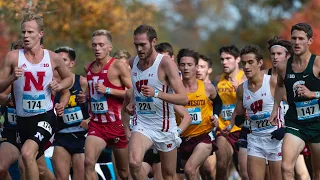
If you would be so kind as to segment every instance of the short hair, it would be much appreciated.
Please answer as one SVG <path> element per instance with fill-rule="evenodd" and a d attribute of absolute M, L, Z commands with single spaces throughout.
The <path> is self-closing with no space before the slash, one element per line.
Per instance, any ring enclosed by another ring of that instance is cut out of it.
<path fill-rule="evenodd" d="M 111 34 L 108 30 L 102 29 L 98 30 L 97 30 L 93 32 L 92 37 L 97 36 L 106 36 L 109 42 L 112 43 L 112 38 Z"/>
<path fill-rule="evenodd" d="M 235 58 L 238 58 L 240 55 L 240 51 L 237 47 L 233 45 L 228 45 L 230 46 L 224 46 L 219 49 L 219 54 L 221 55 L 223 52 L 231 55 Z"/>
<path fill-rule="evenodd" d="M 282 39 L 282 37 L 276 36 L 275 37 L 271 39 L 267 42 L 268 44 L 268 48 L 269 52 L 271 51 L 271 47 L 276 46 L 274 45 L 279 45 L 284 47 L 285 49 L 286 47 L 287 52 L 286 50 L 286 54 L 289 54 L 291 57 L 294 53 L 291 42 L 286 40 Z"/>
<path fill-rule="evenodd" d="M 262 51 L 260 47 L 256 45 L 248 45 L 246 46 L 241 50 L 240 55 L 241 56 L 248 54 L 254 54 L 257 61 L 261 60 L 262 59 L 263 61 L 263 55 Z"/>
<path fill-rule="evenodd" d="M 189 49 L 180 49 L 177 55 L 177 61 L 179 65 L 180 63 L 180 61 L 182 57 L 191 57 L 195 60 L 195 64 L 197 65 L 199 60 L 199 54 L 193 50 Z"/>
<path fill-rule="evenodd" d="M 60 47 L 56 49 L 55 48 L 55 53 L 58 53 L 63 52 L 68 53 L 68 55 L 70 59 L 70 60 L 75 61 L 76 59 L 76 54 L 73 48 L 71 48 L 67 46 L 63 46 L 61 47 Z"/>
<path fill-rule="evenodd" d="M 207 56 L 203 54 L 200 54 L 199 57 L 199 59 L 201 59 L 208 63 L 208 67 L 211 68 L 212 64 L 212 60 Z"/>
<path fill-rule="evenodd" d="M 113 57 L 116 59 L 122 59 L 120 58 L 130 59 L 131 57 L 130 53 L 126 50 L 124 49 L 120 49 L 122 50 L 118 50 L 114 53 Z"/>
<path fill-rule="evenodd" d="M 155 37 L 157 40 L 157 34 L 155 29 L 151 26 L 143 24 L 143 25 L 138 26 L 134 31 L 134 35 L 142 34 L 147 33 L 147 36 L 150 43 Z"/>
<path fill-rule="evenodd" d="M 26 22 L 30 21 L 35 20 L 38 26 L 38 30 L 43 31 L 44 27 L 44 21 L 42 17 L 38 15 L 33 12 L 29 12 L 25 14 L 23 20 L 21 24 L 21 26 Z"/>
<path fill-rule="evenodd" d="M 159 53 L 165 53 L 167 52 L 171 58 L 174 54 L 173 49 L 173 48 L 170 43 L 166 42 L 161 42 L 163 43 L 160 43 L 156 45 L 155 46 L 155 50 Z"/>
<path fill-rule="evenodd" d="M 305 23 L 300 23 L 293 25 L 291 29 L 291 35 L 294 30 L 303 31 L 307 34 L 307 38 L 309 39 L 313 37 L 313 32 L 312 28 L 309 24 Z"/>
<path fill-rule="evenodd" d="M 24 40 L 20 39 L 16 41 L 11 44 L 11 49 L 10 47 L 11 50 L 22 49 L 24 46 L 23 41 Z"/>

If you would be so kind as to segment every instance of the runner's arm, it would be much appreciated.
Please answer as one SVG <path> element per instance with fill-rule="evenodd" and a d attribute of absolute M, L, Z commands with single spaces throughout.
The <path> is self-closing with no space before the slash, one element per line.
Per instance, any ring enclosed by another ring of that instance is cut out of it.
<path fill-rule="evenodd" d="M 130 70 L 129 68 L 124 62 L 120 61 L 115 61 L 115 67 L 118 69 L 119 73 L 119 77 L 122 84 L 128 89 L 129 89 L 133 86 L 132 85 L 130 74 Z M 110 94 L 121 98 L 124 98 L 126 90 L 122 90 L 114 89 L 111 88 L 110 90 Z"/>
<path fill-rule="evenodd" d="M 180 124 L 179 127 L 181 130 L 181 132 L 183 132 L 188 128 L 192 121 L 192 119 L 188 112 L 187 112 L 186 108 L 180 105 L 174 105 L 174 109 L 175 111 L 182 119 Z"/>
<path fill-rule="evenodd" d="M 68 69 L 64 63 L 64 61 L 61 56 L 57 55 L 59 54 L 52 53 L 51 56 L 53 60 L 50 62 L 54 62 L 56 66 L 55 67 L 55 71 L 56 69 L 58 73 L 61 78 L 61 81 L 59 82 L 60 90 L 65 89 L 69 89 L 71 88 L 73 84 L 73 80 L 74 76 L 70 70 Z"/>
<path fill-rule="evenodd" d="M 12 63 L 15 58 L 18 59 L 17 53 L 13 53 L 16 51 L 10 51 L 6 56 L 3 63 L 0 73 L 0 93 L 4 92 L 18 77 L 16 77 L 14 70 L 12 67 L 14 67 L 14 64 Z"/>
<path fill-rule="evenodd" d="M 181 80 L 177 66 L 169 57 L 164 56 L 162 61 L 161 61 L 160 65 L 164 71 L 166 75 L 167 80 L 168 80 L 170 85 L 173 89 L 175 93 L 173 94 L 171 94 L 160 91 L 158 95 L 158 98 L 172 104 L 181 105 L 186 105 L 188 102 L 188 98 L 186 93 L 186 89 L 185 89 Z"/>
<path fill-rule="evenodd" d="M 230 124 L 228 128 L 229 130 L 230 131 L 235 124 L 235 120 L 236 116 L 241 116 L 245 115 L 246 111 L 243 105 L 243 83 L 239 85 L 236 92 L 236 105 L 230 121 Z"/>
<path fill-rule="evenodd" d="M 285 94 L 284 78 L 285 74 L 283 73 L 285 73 L 284 69 L 286 66 L 287 65 L 282 62 L 279 65 L 278 63 L 277 70 L 278 75 L 277 78 L 277 83 L 275 88 L 274 101 L 273 111 L 276 112 L 277 112 L 280 105 L 280 102 L 285 98 L 283 98 Z"/>
<path fill-rule="evenodd" d="M 209 94 L 209 98 L 213 103 L 213 115 L 215 115 L 219 116 L 220 112 L 221 114 L 222 106 L 222 102 L 220 97 L 216 90 L 216 88 L 211 84 L 205 84 L 206 88 L 206 90 Z"/>

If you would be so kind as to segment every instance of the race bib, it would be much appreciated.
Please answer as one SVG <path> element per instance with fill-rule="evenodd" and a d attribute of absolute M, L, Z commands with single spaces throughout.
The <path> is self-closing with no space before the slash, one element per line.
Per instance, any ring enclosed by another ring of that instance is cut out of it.
<path fill-rule="evenodd" d="M 250 127 L 251 125 L 251 130 L 257 132 L 258 132 L 273 128 L 274 126 L 269 122 L 270 112 L 266 112 L 264 113 L 250 116 L 251 122 Z"/>
<path fill-rule="evenodd" d="M 78 106 L 70 108 L 68 108 L 64 109 L 64 113 L 63 118 L 64 123 L 69 124 L 69 125 L 72 124 L 80 122 L 83 120 L 83 115 L 80 107 Z"/>
<path fill-rule="evenodd" d="M 296 106 L 297 116 L 298 116 L 298 120 L 305 120 L 313 118 L 318 117 L 320 116 L 319 106 L 318 99 L 312 99 L 314 100 L 299 102 L 295 102 Z"/>
<path fill-rule="evenodd" d="M 41 113 L 46 112 L 45 101 L 45 96 L 44 94 L 40 94 L 34 95 L 23 94 L 23 108 L 25 112 L 32 113 Z"/>
<path fill-rule="evenodd" d="M 98 99 L 94 99 L 96 98 L 91 97 L 91 110 L 93 114 L 103 114 L 108 112 L 108 106 L 107 101 L 105 96 L 102 96 Z"/>
<path fill-rule="evenodd" d="M 233 112 L 235 108 L 235 105 L 234 104 L 231 104 L 227 105 L 222 105 L 221 116 L 223 120 L 228 121 L 231 119 Z"/>
<path fill-rule="evenodd" d="M 153 99 L 152 97 L 136 97 L 136 108 L 137 114 L 143 114 L 145 115 L 156 114 L 156 111 Z"/>
<path fill-rule="evenodd" d="M 39 121 L 41 122 L 38 122 L 37 126 L 42 128 L 46 130 L 47 131 L 52 135 L 52 128 L 50 124 L 48 122 L 44 121 Z"/>
<path fill-rule="evenodd" d="M 192 118 L 192 120 L 191 124 L 196 125 L 201 123 L 202 121 L 201 113 L 201 109 L 200 107 L 197 107 L 193 108 L 186 108 L 189 114 Z"/>
<path fill-rule="evenodd" d="M 12 125 L 16 125 L 17 123 L 16 119 L 17 121 L 17 118 L 16 109 L 12 108 L 7 108 L 8 110 L 8 122 Z"/>

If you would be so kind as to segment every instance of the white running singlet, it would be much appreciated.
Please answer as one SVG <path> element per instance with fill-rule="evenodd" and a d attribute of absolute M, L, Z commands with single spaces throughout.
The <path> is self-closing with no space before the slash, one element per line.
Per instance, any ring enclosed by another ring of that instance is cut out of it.
<path fill-rule="evenodd" d="M 51 110 L 53 107 L 53 105 L 51 89 L 48 87 L 53 78 L 53 72 L 51 63 L 49 53 L 46 49 L 43 50 L 44 54 L 43 58 L 40 63 L 36 64 L 30 63 L 26 58 L 24 54 L 24 49 L 20 50 L 19 49 L 18 67 L 23 67 L 23 76 L 18 78 L 13 84 L 14 88 L 14 93 L 17 115 L 21 117 L 28 117 L 33 116 L 44 113 Z"/>

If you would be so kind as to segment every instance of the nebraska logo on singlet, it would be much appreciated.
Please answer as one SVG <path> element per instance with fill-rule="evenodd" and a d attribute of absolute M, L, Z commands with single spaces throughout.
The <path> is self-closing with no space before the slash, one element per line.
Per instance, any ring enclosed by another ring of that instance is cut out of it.
<path fill-rule="evenodd" d="M 40 71 L 36 72 L 36 79 L 33 75 L 32 72 L 25 71 L 24 74 L 25 78 L 23 98 L 23 108 L 25 112 L 34 113 L 41 113 L 46 111 L 45 104 L 45 97 L 43 84 L 45 75 L 45 72 Z M 35 89 L 35 90 L 32 91 L 31 84 L 32 83 Z"/>
<path fill-rule="evenodd" d="M 37 80 L 38 79 L 37 81 L 34 76 L 33 76 L 31 72 L 24 72 L 25 80 L 24 92 L 25 91 L 31 91 L 31 87 L 30 83 L 31 81 L 34 86 L 36 90 L 41 91 L 44 89 L 43 85 L 44 75 L 45 77 L 45 72 L 37 72 L 37 78 L 38 76 Z"/>

